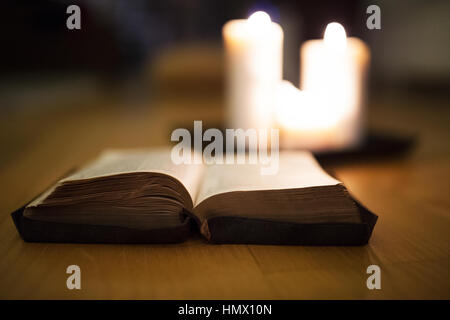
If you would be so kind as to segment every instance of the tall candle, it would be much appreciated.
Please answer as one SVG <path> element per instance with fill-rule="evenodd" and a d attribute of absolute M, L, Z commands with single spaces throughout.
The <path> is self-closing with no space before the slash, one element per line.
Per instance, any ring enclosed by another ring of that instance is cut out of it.
<path fill-rule="evenodd" d="M 232 128 L 271 128 L 273 121 L 273 113 L 277 87 L 282 77 L 282 56 L 283 34 L 282 28 L 278 24 L 271 21 L 269 15 L 260 11 L 253 14 L 247 19 L 232 20 L 226 23 L 223 28 L 223 36 L 225 49 L 226 69 L 226 99 L 228 118 L 228 126 Z"/>
<path fill-rule="evenodd" d="M 338 150 L 355 147 L 361 142 L 364 132 L 364 119 L 366 79 L 370 57 L 369 49 L 362 40 L 355 38 L 347 38 L 345 30 L 339 23 L 330 23 L 325 30 L 324 39 L 306 41 L 302 46 L 300 52 L 300 83 L 303 94 L 299 93 L 294 94 L 291 87 L 290 101 L 284 99 L 285 109 L 278 111 L 285 114 L 279 117 L 281 126 L 285 130 L 285 134 L 281 136 L 281 145 L 288 148 L 303 148 L 318 151 Z M 293 119 L 300 119 L 304 120 L 293 123 Z M 285 125 L 286 120 L 290 123 Z"/>

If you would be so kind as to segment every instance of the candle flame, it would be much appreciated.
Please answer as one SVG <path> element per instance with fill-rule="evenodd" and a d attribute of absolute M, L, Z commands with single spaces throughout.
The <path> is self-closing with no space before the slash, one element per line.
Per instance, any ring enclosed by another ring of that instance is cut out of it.
<path fill-rule="evenodd" d="M 271 21 L 271 19 L 269 15 L 265 12 L 261 11 L 258 11 L 254 13 L 248 18 L 248 22 L 251 27 L 256 30 L 259 28 L 266 27 L 264 26 L 270 25 Z"/>
<path fill-rule="evenodd" d="M 337 22 L 333 22 L 328 24 L 325 30 L 324 37 L 324 39 L 325 45 L 333 50 L 338 51 L 344 51 L 346 47 L 347 41 L 346 32 L 343 26 Z"/>

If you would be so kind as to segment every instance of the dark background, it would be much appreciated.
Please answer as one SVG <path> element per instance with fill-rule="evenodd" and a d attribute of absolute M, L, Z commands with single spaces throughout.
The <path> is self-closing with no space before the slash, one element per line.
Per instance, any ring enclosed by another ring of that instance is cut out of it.
<path fill-rule="evenodd" d="M 158 1 L 154 0 L 104 0 L 88 1 L 40 0 L 36 1 L 3 1 L 0 7 L 2 13 L 1 28 L 2 50 L 0 64 L 2 84 L 17 81 L 39 82 L 43 79 L 80 74 L 87 74 L 114 82 L 141 76 L 143 70 L 164 48 L 187 43 L 212 43 L 221 44 L 221 28 L 226 21 L 235 18 L 244 18 L 256 10 L 265 10 L 282 25 L 285 33 L 284 68 L 284 78 L 298 84 L 299 65 L 298 52 L 301 43 L 306 40 L 323 36 L 324 28 L 329 21 L 338 21 L 344 25 L 349 35 L 363 38 L 371 46 L 372 54 L 371 85 L 385 88 L 448 92 L 450 80 L 450 47 L 448 35 L 450 28 L 450 1 L 359 1 L 355 0 L 335 1 L 330 0 L 302 1 L 275 0 L 271 1 L 179 0 Z M 369 4 L 378 4 L 381 9 L 382 30 L 366 30 L 367 15 L 365 11 Z M 81 30 L 69 31 L 66 27 L 66 7 L 72 3 L 81 7 Z"/>

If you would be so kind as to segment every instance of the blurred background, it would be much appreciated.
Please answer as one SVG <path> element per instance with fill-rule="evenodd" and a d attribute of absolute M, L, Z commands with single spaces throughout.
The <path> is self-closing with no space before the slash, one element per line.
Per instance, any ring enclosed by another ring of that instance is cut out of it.
<path fill-rule="evenodd" d="M 0 65 L 1 166 L 28 157 L 32 162 L 79 163 L 105 147 L 129 147 L 167 144 L 173 128 L 192 125 L 192 120 L 199 119 L 214 126 L 223 121 L 223 56 L 221 28 L 230 19 L 245 18 L 255 11 L 264 10 L 284 28 L 284 78 L 299 85 L 299 47 L 304 40 L 322 37 L 326 24 L 331 21 L 341 22 L 350 36 L 360 37 L 368 43 L 372 54 L 370 75 L 369 116 L 371 125 L 418 133 L 427 147 L 435 141 L 448 138 L 450 71 L 450 43 L 448 38 L 450 6 L 448 1 L 402 0 L 398 1 L 324 0 L 309 1 L 267 0 L 216 1 L 204 0 L 101 0 L 91 1 L 38 0 L 34 1 L 3 1 L 0 8 L 3 13 L 0 30 L 2 41 Z M 366 25 L 366 7 L 375 3 L 381 7 L 381 30 L 367 30 Z M 81 9 L 81 30 L 66 29 L 67 7 L 76 3 Z M 413 119 L 404 118 L 412 114 L 418 115 Z M 434 148 L 433 152 L 440 152 L 443 148 Z"/>

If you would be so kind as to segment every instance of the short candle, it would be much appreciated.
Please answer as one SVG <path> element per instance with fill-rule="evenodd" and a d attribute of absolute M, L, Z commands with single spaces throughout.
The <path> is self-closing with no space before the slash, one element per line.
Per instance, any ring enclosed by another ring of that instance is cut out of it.
<path fill-rule="evenodd" d="M 366 94 L 366 80 L 370 56 L 370 52 L 366 44 L 361 40 L 353 37 L 347 38 L 345 30 L 342 25 L 334 22 L 327 25 L 324 35 L 324 39 L 306 41 L 302 46 L 300 52 L 300 85 L 305 97 L 288 102 L 292 107 L 284 107 L 282 111 L 285 115 L 278 118 L 280 126 L 282 130 L 281 145 L 286 148 L 300 148 L 318 151 L 340 150 L 355 147 L 360 144 L 364 136 L 364 114 Z M 295 124 L 286 125 L 286 119 L 298 118 L 303 117 L 303 121 L 299 121 Z M 285 112 L 292 112 L 292 117 L 287 116 Z"/>

